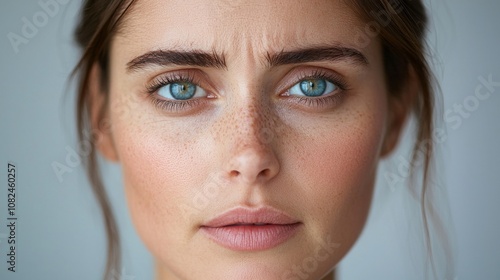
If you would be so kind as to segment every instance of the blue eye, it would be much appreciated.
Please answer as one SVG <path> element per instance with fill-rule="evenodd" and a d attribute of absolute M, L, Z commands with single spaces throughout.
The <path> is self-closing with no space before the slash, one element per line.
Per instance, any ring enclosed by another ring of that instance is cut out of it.
<path fill-rule="evenodd" d="M 179 81 L 177 82 L 173 82 L 165 85 L 158 89 L 158 95 L 159 95 L 167 99 L 180 100 L 186 100 L 190 99 L 194 97 L 200 97 L 205 96 L 205 92 L 202 88 L 191 82 L 185 81 Z"/>
<path fill-rule="evenodd" d="M 331 82 L 325 79 L 317 78 L 312 78 L 310 79 L 306 79 L 301 81 L 293 86 L 289 91 L 289 95 L 304 95 L 310 97 L 316 97 L 333 92 L 337 89 L 337 86 Z"/>

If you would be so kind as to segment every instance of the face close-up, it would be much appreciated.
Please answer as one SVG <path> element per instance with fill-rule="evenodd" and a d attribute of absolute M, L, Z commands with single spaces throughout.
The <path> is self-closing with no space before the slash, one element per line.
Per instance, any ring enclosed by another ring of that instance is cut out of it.
<path fill-rule="evenodd" d="M 378 162 L 394 145 L 386 140 L 394 138 L 380 39 L 374 35 L 367 44 L 360 44 L 359 34 L 367 29 L 353 8 L 338 0 L 296 1 L 252 1 L 204 0 L 186 1 L 138 0 L 128 10 L 112 40 L 110 51 L 108 116 L 111 124 L 109 133 L 98 149 L 108 159 L 118 162 L 122 168 L 129 211 L 136 230 L 156 261 L 158 279 L 320 279 L 328 274 L 349 251 L 361 233 L 369 213 Z"/>

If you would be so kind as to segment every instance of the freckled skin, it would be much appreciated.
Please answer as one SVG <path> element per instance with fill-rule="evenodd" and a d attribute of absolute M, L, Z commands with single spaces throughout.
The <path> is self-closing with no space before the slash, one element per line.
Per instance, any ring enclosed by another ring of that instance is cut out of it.
<path fill-rule="evenodd" d="M 295 279 L 281 277 L 295 266 L 301 267 L 305 259 L 309 258 L 328 236 L 340 246 L 319 263 L 314 271 L 305 273 L 309 279 L 319 279 L 327 274 L 347 253 L 361 233 L 370 207 L 377 165 L 380 158 L 388 120 L 388 105 L 380 43 L 377 38 L 362 50 L 370 63 L 362 68 L 343 62 L 308 63 L 309 66 L 327 68 L 337 72 L 347 80 L 350 87 L 334 106 L 325 110 L 304 105 L 294 106 L 284 102 L 277 91 L 287 73 L 298 65 L 285 65 L 270 70 L 264 62 L 266 53 L 317 45 L 338 43 L 355 47 L 354 34 L 364 26 L 354 12 L 339 1 L 241 1 L 205 0 L 183 1 L 139 0 L 126 17 L 120 33 L 114 38 L 111 49 L 110 110 L 113 148 L 122 167 L 129 210 L 137 232 L 156 259 L 158 280 L 193 279 Z M 217 98 L 185 114 L 162 112 L 145 95 L 145 86 L 155 77 L 166 72 L 189 68 L 176 66 L 158 67 L 131 73 L 126 72 L 126 63 L 144 52 L 159 49 L 195 49 L 209 51 L 215 49 L 226 55 L 227 69 L 200 68 L 208 88 Z M 228 250 L 208 240 L 198 229 L 202 223 L 238 205 L 250 207 L 272 205 L 304 223 L 301 230 L 284 244 L 268 250 L 256 252 L 240 252 Z M 208 187 L 216 193 L 197 211 L 185 212 L 201 206 L 194 198 Z"/>

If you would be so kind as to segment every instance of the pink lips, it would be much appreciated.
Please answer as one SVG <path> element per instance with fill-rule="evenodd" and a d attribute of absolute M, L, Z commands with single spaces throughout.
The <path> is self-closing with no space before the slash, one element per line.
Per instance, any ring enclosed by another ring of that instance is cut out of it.
<path fill-rule="evenodd" d="M 270 207 L 265 207 L 254 210 L 243 208 L 238 208 L 225 213 L 209 221 L 201 226 L 201 230 L 212 240 L 220 245 L 233 250 L 248 251 L 266 250 L 277 246 L 292 237 L 297 231 L 301 224 L 298 220 L 294 219 L 283 213 Z"/>

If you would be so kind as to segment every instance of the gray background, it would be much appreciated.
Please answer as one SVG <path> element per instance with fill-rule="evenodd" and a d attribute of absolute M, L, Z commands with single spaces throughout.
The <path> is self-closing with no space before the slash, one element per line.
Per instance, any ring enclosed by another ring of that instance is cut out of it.
<path fill-rule="evenodd" d="M 59 12 L 52 14 L 16 53 L 8 38 L 10 32 L 21 34 L 24 16 L 30 21 L 43 10 L 37 1 L 2 1 L 0 5 L 0 250 L 0 279 L 100 279 L 105 261 L 105 242 L 100 213 L 90 191 L 82 167 L 77 165 L 59 181 L 52 168 L 54 162 L 65 163 L 68 149 L 77 149 L 74 124 L 74 87 L 65 88 L 68 75 L 77 60 L 78 53 L 73 44 L 71 34 L 81 1 L 61 1 Z M 446 140 L 441 145 L 439 180 L 447 189 L 452 222 L 448 225 L 452 232 L 450 238 L 456 247 L 456 274 L 447 279 L 500 279 L 500 87 L 495 87 L 489 98 L 482 100 L 462 118 L 460 126 L 441 120 L 440 128 L 446 129 Z M 500 16 L 500 0 L 467 1 L 463 0 L 436 0 L 428 4 L 433 24 L 429 40 L 435 71 L 444 95 L 443 112 L 454 109 L 455 104 L 470 103 L 482 76 L 500 82 Z M 391 170 L 396 173 L 402 159 L 407 158 L 407 144 L 402 144 L 391 160 L 384 162 L 380 172 L 373 209 L 363 234 L 353 249 L 340 265 L 340 279 L 422 279 L 422 270 L 418 261 L 415 222 L 405 183 L 389 185 L 383 175 Z M 125 270 L 117 273 L 123 279 L 152 279 L 153 273 L 152 259 L 137 236 L 130 222 L 124 202 L 119 167 L 109 164 L 104 167 L 105 174 L 111 174 L 106 181 L 119 222 L 124 245 Z M 8 272 L 6 260 L 7 208 L 7 162 L 16 162 L 18 174 L 17 197 L 17 273 Z"/>

